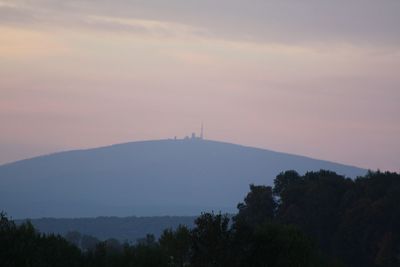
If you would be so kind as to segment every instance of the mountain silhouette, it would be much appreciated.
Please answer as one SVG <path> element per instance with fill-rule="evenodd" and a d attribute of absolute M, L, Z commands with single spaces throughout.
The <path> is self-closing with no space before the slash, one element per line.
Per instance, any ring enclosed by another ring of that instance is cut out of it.
<path fill-rule="evenodd" d="M 270 185 L 278 173 L 291 169 L 303 173 L 314 170 L 327 169 L 352 178 L 366 173 L 365 169 L 345 165 L 301 156 L 227 143 L 194 138 L 182 140 L 163 140 L 132 142 L 91 149 L 62 152 L 19 161 L 0 166 L 0 208 L 15 218 L 117 216 L 197 215 L 204 211 L 234 212 L 238 202 L 242 201 L 252 183 Z"/>

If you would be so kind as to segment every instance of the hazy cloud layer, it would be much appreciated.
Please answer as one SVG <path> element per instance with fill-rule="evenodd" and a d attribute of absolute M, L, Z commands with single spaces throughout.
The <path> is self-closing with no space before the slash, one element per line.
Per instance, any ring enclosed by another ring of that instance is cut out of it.
<path fill-rule="evenodd" d="M 123 23 L 130 20 L 135 21 L 155 21 L 159 23 L 184 25 L 188 28 L 195 29 L 192 33 L 202 36 L 207 35 L 219 38 L 262 42 L 283 43 L 306 43 L 310 42 L 327 43 L 333 42 L 372 45 L 378 44 L 392 46 L 400 43 L 400 15 L 400 2 L 395 0 L 388 0 L 378 1 L 372 0 L 326 1 L 314 0 L 298 1 L 286 0 L 276 1 L 254 0 L 250 1 L 234 0 L 206 0 L 200 1 L 190 0 L 126 1 L 122 0 L 110 1 L 101 0 L 97 1 L 17 1 L 3 1 L 0 7 L 0 19 L 2 23 L 25 23 L 28 27 L 32 23 L 54 23 L 59 26 L 79 25 L 89 27 L 96 27 L 100 30 L 129 30 L 142 32 L 149 29 L 130 23 Z M 93 17 L 109 18 L 104 20 L 93 20 Z"/>

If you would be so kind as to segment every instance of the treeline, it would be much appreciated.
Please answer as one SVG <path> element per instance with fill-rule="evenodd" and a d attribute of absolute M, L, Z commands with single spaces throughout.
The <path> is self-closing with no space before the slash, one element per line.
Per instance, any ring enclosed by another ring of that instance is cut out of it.
<path fill-rule="evenodd" d="M 396 173 L 384 172 L 370 172 L 366 175 L 353 180 L 347 179 L 332 172 L 327 171 L 311 172 L 301 176 L 293 171 L 288 171 L 277 176 L 274 182 L 273 195 L 277 197 L 277 207 L 274 216 L 275 221 L 282 224 L 291 224 L 295 225 L 314 240 L 323 252 L 333 258 L 339 259 L 348 266 L 361 266 L 365 267 L 374 266 L 400 266 L 400 175 Z"/>
<path fill-rule="evenodd" d="M 41 234 L 35 230 L 30 221 L 18 226 L 3 215 L 0 220 L 0 266 L 11 267 L 15 266 L 66 267 L 91 267 L 136 266 L 150 267 L 169 266 L 324 266 L 316 255 L 311 240 L 295 227 L 268 223 L 258 226 L 255 232 L 244 240 L 240 240 L 230 224 L 230 220 L 226 215 L 205 213 L 198 217 L 195 222 L 196 226 L 191 230 L 185 226 L 179 226 L 176 230 L 166 229 L 157 241 L 153 235 L 148 235 L 133 245 L 121 244 L 117 239 L 111 239 L 101 242 L 92 243 L 93 248 L 82 250 L 59 235 L 49 235 Z"/>
<path fill-rule="evenodd" d="M 90 247 L 93 237 L 103 240 L 114 238 L 122 242 L 133 242 L 149 233 L 154 234 L 156 238 L 160 237 L 164 229 L 172 227 L 174 229 L 181 224 L 192 228 L 195 220 L 197 216 L 168 216 L 146 217 L 137 217 L 133 216 L 129 217 L 107 217 L 85 218 L 50 218 L 32 219 L 31 222 L 37 230 L 43 233 L 58 233 L 69 238 L 75 243 L 80 243 L 81 238 L 83 248 Z M 20 224 L 27 220 L 15 220 L 15 224 Z"/>
<path fill-rule="evenodd" d="M 82 236 L 75 245 L 60 236 L 39 234 L 29 222 L 18 226 L 2 214 L 0 219 L 0 266 L 80 266 L 84 267 L 143 266 L 288 266 L 347 266 L 373 267 L 382 266 L 400 266 L 400 175 L 395 173 L 370 172 L 365 176 L 352 180 L 328 171 L 320 171 L 300 175 L 294 171 L 289 171 L 279 174 L 274 181 L 274 187 L 250 185 L 250 190 L 243 202 L 238 204 L 238 213 L 232 217 L 221 214 L 205 213 L 198 217 L 193 228 L 180 226 L 174 230 L 166 229 L 158 240 L 151 234 L 134 244 L 122 244 L 114 239 L 96 243 L 89 247 L 82 249 Z"/>

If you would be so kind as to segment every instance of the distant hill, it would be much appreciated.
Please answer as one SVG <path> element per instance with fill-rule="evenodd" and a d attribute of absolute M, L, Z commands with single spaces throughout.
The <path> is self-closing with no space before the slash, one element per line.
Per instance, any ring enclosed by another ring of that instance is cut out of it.
<path fill-rule="evenodd" d="M 134 242 L 144 237 L 148 234 L 152 234 L 157 238 L 159 238 L 163 230 L 170 228 L 175 229 L 179 225 L 185 225 L 190 228 L 192 228 L 196 217 L 188 216 L 162 216 L 160 217 L 110 217 L 80 218 L 71 219 L 63 218 L 44 218 L 31 220 L 32 224 L 42 233 L 50 234 L 53 233 L 65 236 L 68 232 L 77 231 L 82 234 L 93 236 L 100 240 L 105 240 L 111 238 L 115 238 L 122 242 L 127 241 Z M 19 224 L 23 222 L 23 219 L 15 222 Z"/>
<path fill-rule="evenodd" d="M 227 143 L 197 139 L 163 140 L 134 142 L 84 150 L 67 151 L 20 161 L 0 166 L 0 208 L 15 218 L 125 216 L 196 215 L 203 211 L 235 212 L 237 203 L 242 201 L 251 183 L 271 185 L 276 175 L 282 171 L 293 169 L 301 173 L 313 170 L 327 169 L 350 177 L 354 177 L 365 174 L 366 170 L 355 167 L 305 157 Z"/>

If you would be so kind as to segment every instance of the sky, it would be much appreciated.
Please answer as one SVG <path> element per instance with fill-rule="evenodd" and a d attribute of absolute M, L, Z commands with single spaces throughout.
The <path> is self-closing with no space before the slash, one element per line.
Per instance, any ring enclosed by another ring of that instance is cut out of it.
<path fill-rule="evenodd" d="M 206 139 L 219 140 L 333 161 L 376 170 L 400 171 L 400 0 L 304 0 L 246 0 L 141 0 L 88 1 L 38 0 L 0 0 L 0 164 L 56 151 L 94 147 L 133 141 L 182 137 L 199 131 L 203 121 Z"/>

